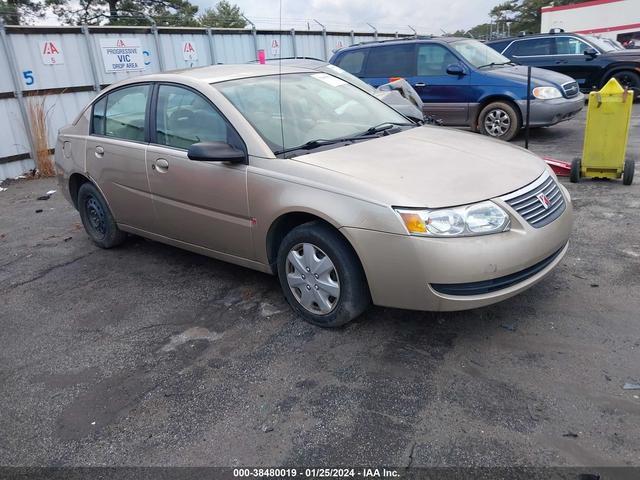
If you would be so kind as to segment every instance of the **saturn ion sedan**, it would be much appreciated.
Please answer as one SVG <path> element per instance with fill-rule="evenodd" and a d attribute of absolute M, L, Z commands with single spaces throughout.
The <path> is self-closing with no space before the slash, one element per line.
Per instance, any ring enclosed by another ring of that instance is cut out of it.
<path fill-rule="evenodd" d="M 57 172 L 62 191 L 78 211 L 89 237 L 103 249 L 120 245 L 130 233 L 278 276 L 286 300 L 301 317 L 321 327 L 336 327 L 354 319 L 372 304 L 406 309 L 440 311 L 462 310 L 488 305 L 516 295 L 546 277 L 566 254 L 572 222 L 571 196 L 541 159 L 522 149 L 495 140 L 435 126 L 417 126 L 377 98 L 331 74 L 301 68 L 272 65 L 222 65 L 133 78 L 113 85 L 100 93 L 71 124 L 60 131 L 55 152 Z"/>

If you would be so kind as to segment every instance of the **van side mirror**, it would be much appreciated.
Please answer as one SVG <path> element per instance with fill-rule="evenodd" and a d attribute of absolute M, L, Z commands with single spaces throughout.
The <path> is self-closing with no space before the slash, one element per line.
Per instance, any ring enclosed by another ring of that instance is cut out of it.
<path fill-rule="evenodd" d="M 200 142 L 191 145 L 188 150 L 187 155 L 189 159 L 199 161 L 212 161 L 238 163 L 246 163 L 247 157 L 246 153 L 224 142 Z"/>
<path fill-rule="evenodd" d="M 465 72 L 462 66 L 458 64 L 449 64 L 446 70 L 446 73 L 450 75 L 461 76 L 465 75 Z"/>
<path fill-rule="evenodd" d="M 592 48 L 588 48 L 584 50 L 584 55 L 589 57 L 594 58 L 597 56 L 598 56 L 598 52 L 596 49 Z"/>

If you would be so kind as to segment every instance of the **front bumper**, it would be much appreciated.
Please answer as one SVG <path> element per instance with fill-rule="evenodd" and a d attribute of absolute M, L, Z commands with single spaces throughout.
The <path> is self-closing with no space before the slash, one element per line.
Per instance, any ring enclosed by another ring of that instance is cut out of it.
<path fill-rule="evenodd" d="M 416 310 L 439 311 L 450 311 L 471 309 L 495 303 L 522 292 L 547 276 L 562 259 L 568 248 L 568 241 L 573 221 L 572 207 L 569 195 L 565 188 L 560 186 L 566 205 L 564 212 L 553 222 L 541 228 L 534 228 L 501 199 L 493 199 L 511 215 L 511 231 L 485 236 L 454 238 L 432 238 L 392 234 L 346 227 L 341 230 L 355 248 L 364 268 L 374 304 L 383 306 Z M 450 294 L 442 286 L 478 284 L 494 280 L 497 285 L 506 278 L 514 278 L 523 272 L 529 273 L 511 282 L 502 284 L 496 289 L 487 288 L 483 293 Z M 535 265 L 542 266 L 532 272 Z"/>
<path fill-rule="evenodd" d="M 549 100 L 543 100 L 535 99 L 530 101 L 530 125 L 535 127 L 548 126 L 556 124 L 560 122 L 569 120 L 582 110 L 585 104 L 585 96 L 581 93 L 572 99 L 560 98 Z M 522 113 L 523 127 L 526 117 L 526 100 L 520 100 L 517 103 Z"/>

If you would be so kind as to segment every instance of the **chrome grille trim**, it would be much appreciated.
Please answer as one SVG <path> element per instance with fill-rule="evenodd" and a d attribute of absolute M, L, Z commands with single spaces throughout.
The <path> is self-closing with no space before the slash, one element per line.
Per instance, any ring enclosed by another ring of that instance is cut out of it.
<path fill-rule="evenodd" d="M 577 96 L 580 92 L 580 90 L 577 82 L 575 81 L 570 81 L 572 82 L 567 82 L 561 85 L 565 97 L 570 98 Z"/>
<path fill-rule="evenodd" d="M 552 222 L 560 216 L 564 211 L 566 206 L 564 197 L 557 183 L 546 170 L 540 177 L 530 184 L 516 191 L 501 197 L 514 210 L 531 225 L 535 228 L 540 228 Z M 545 208 L 537 197 L 541 193 L 545 194 L 550 202 L 549 208 Z"/>

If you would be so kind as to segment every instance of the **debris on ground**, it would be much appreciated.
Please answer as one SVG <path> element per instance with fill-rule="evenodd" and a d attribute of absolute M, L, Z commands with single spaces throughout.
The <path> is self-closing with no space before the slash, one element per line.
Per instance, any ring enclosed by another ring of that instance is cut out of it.
<path fill-rule="evenodd" d="M 591 286 L 589 287 L 595 288 L 599 287 L 599 284 L 593 283 L 589 285 Z"/>
<path fill-rule="evenodd" d="M 66 242 L 70 241 L 72 238 L 71 236 L 64 238 L 63 241 Z"/>
<path fill-rule="evenodd" d="M 54 193 L 56 193 L 56 190 L 51 190 L 47 192 L 44 195 L 37 197 L 37 200 L 49 200 Z"/>
<path fill-rule="evenodd" d="M 36 208 L 35 213 L 42 213 L 43 211 L 43 209 L 37 209 Z"/>
<path fill-rule="evenodd" d="M 270 432 L 274 430 L 272 426 L 264 425 L 262 426 L 262 430 L 265 434 L 266 433 Z"/>
<path fill-rule="evenodd" d="M 0 187 L 0 192 L 3 192 L 7 190 L 7 188 Z"/>
<path fill-rule="evenodd" d="M 566 433 L 565 432 L 562 436 L 564 437 L 571 438 L 577 438 L 578 436 L 578 434 L 570 431 Z"/>
<path fill-rule="evenodd" d="M 626 390 L 640 390 L 640 384 L 632 383 L 626 383 L 623 385 L 623 389 Z"/>
<path fill-rule="evenodd" d="M 514 332 L 518 329 L 517 328 L 515 324 L 501 324 L 500 327 L 504 329 L 509 331 Z"/>

